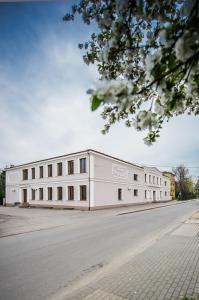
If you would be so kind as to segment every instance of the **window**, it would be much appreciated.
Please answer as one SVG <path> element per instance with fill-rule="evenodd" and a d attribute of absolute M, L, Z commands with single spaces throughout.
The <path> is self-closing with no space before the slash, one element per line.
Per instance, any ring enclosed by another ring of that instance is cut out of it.
<path fill-rule="evenodd" d="M 31 199 L 34 200 L 35 200 L 35 189 L 31 189 Z"/>
<path fill-rule="evenodd" d="M 162 179 L 160 177 L 160 186 L 162 183 Z"/>
<path fill-rule="evenodd" d="M 155 184 L 155 176 L 153 176 L 153 184 Z"/>
<path fill-rule="evenodd" d="M 166 187 L 167 183 L 165 180 L 165 185 Z"/>
<path fill-rule="evenodd" d="M 74 186 L 68 186 L 68 200 L 74 200 Z"/>
<path fill-rule="evenodd" d="M 138 196 L 138 190 L 136 189 L 134 189 L 134 196 Z"/>
<path fill-rule="evenodd" d="M 52 187 L 48 187 L 48 200 L 52 200 Z"/>
<path fill-rule="evenodd" d="M 70 161 L 68 161 L 68 175 L 74 174 L 74 161 L 72 160 Z"/>
<path fill-rule="evenodd" d="M 40 178 L 43 178 L 43 166 L 40 166 L 39 169 Z"/>
<path fill-rule="evenodd" d="M 122 189 L 120 187 L 118 190 L 118 200 L 122 200 Z"/>
<path fill-rule="evenodd" d="M 136 174 L 134 174 L 134 181 L 138 181 L 138 175 Z"/>
<path fill-rule="evenodd" d="M 32 178 L 33 179 L 35 179 L 35 168 L 31 168 Z"/>
<path fill-rule="evenodd" d="M 51 164 L 49 165 L 48 166 L 48 177 L 52 177 L 52 164 Z"/>
<path fill-rule="evenodd" d="M 147 199 L 147 190 L 145 190 L 145 199 Z"/>
<path fill-rule="evenodd" d="M 157 186 L 159 183 L 159 178 L 157 176 Z"/>
<path fill-rule="evenodd" d="M 28 169 L 24 169 L 23 172 L 23 180 L 28 180 Z"/>
<path fill-rule="evenodd" d="M 62 189 L 63 191 L 62 187 L 57 187 L 57 200 L 62 200 L 62 195 L 63 197 L 62 193 L 63 195 Z"/>
<path fill-rule="evenodd" d="M 151 175 L 149 175 L 149 183 L 151 183 Z"/>
<path fill-rule="evenodd" d="M 86 173 L 86 158 L 81 158 L 80 161 L 80 173 Z"/>
<path fill-rule="evenodd" d="M 85 201 L 86 199 L 86 185 L 80 185 L 80 199 L 81 201 Z"/>
<path fill-rule="evenodd" d="M 162 198 L 162 191 L 160 191 L 160 198 Z"/>
<path fill-rule="evenodd" d="M 39 188 L 39 200 L 43 200 L 43 188 Z"/>
<path fill-rule="evenodd" d="M 57 163 L 57 176 L 62 176 L 62 162 L 58 162 L 60 163 Z"/>
<path fill-rule="evenodd" d="M 167 196 L 167 192 L 165 190 L 165 196 Z"/>
<path fill-rule="evenodd" d="M 145 174 L 145 182 L 147 182 L 147 174 Z"/>

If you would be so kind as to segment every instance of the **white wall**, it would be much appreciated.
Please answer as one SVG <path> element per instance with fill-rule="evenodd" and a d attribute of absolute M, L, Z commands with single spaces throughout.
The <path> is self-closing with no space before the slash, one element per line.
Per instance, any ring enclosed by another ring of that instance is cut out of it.
<path fill-rule="evenodd" d="M 88 152 L 84 152 L 78 153 L 27 164 L 6 170 L 6 200 L 7 204 L 13 204 L 16 202 L 23 202 L 23 189 L 27 189 L 28 195 L 27 201 L 32 205 L 51 206 L 79 207 L 88 208 L 101 207 L 114 205 L 121 205 L 157 201 L 170 200 L 170 179 L 165 177 L 157 168 L 141 167 L 124 162 L 93 151 Z M 79 194 L 80 185 L 87 185 L 87 201 L 80 201 Z M 87 168 L 86 173 L 80 174 L 80 158 L 86 158 L 87 162 Z M 74 174 L 68 175 L 67 161 L 74 160 Z M 74 186 L 74 201 L 68 200 L 68 186 Z M 47 200 L 47 187 L 53 187 L 53 200 Z M 63 200 L 57 200 L 57 187 L 63 187 Z M 63 170 L 62 176 L 57 176 L 57 163 L 62 162 Z M 48 178 L 48 165 L 53 164 L 53 176 Z M 23 169 L 28 169 L 28 180 L 23 180 L 22 175 Z M 44 166 L 44 178 L 39 178 L 39 167 Z M 35 167 L 36 173 L 36 179 L 31 179 L 31 168 Z M 44 189 L 43 200 L 39 200 L 39 187 Z M 35 190 L 36 196 L 35 200 L 31 200 L 31 189 Z M 118 189 L 122 189 L 122 200 L 118 200 Z M 138 195 L 134 196 L 134 190 L 138 190 Z M 134 174 L 137 174 L 138 180 L 134 180 Z M 145 173 L 148 178 L 145 183 Z M 149 176 L 151 176 L 151 182 L 149 182 Z M 155 199 L 152 198 L 155 191 Z M 153 177 L 156 178 L 153 184 Z M 147 192 L 145 198 L 145 190 Z"/>
<path fill-rule="evenodd" d="M 9 204 L 13 204 L 17 202 L 21 202 L 19 200 L 19 195 L 20 191 L 19 184 L 21 178 L 20 177 L 20 171 L 17 169 L 11 169 L 10 171 L 6 171 L 6 203 Z"/>
<path fill-rule="evenodd" d="M 162 172 L 156 168 L 150 167 L 144 167 L 144 172 L 146 175 L 146 183 L 145 181 L 147 192 L 147 200 L 151 202 L 152 201 L 162 201 L 171 200 L 170 193 L 170 181 L 167 177 L 163 176 Z M 155 197 L 153 196 L 154 194 L 155 192 Z M 165 184 L 166 181 L 166 186 Z"/>
<path fill-rule="evenodd" d="M 45 161 L 37 162 L 17 167 L 6 170 L 6 202 L 9 204 L 17 202 L 23 202 L 23 189 L 27 189 L 28 193 L 28 202 L 33 205 L 50 205 L 67 206 L 71 207 L 75 206 L 88 207 L 89 203 L 89 190 L 88 185 L 89 169 L 89 165 L 88 154 L 87 152 L 72 156 L 70 155 L 64 157 L 51 159 Z M 79 189 L 80 185 L 87 185 L 87 201 L 80 201 L 79 196 Z M 87 160 L 87 168 L 86 173 L 80 173 L 79 162 L 80 158 L 84 158 L 84 156 Z M 69 186 L 74 186 L 74 201 L 68 201 L 68 194 L 67 187 Z M 74 160 L 74 174 L 68 176 L 68 170 L 67 161 Z M 57 200 L 57 187 L 63 187 L 63 200 Z M 47 188 L 52 186 L 53 190 L 53 200 L 47 200 Z M 63 172 L 62 176 L 57 176 L 57 163 L 62 162 L 62 170 Z M 48 178 L 48 167 L 49 163 L 53 165 L 53 176 Z M 28 180 L 22 180 L 22 173 L 23 169 L 28 169 Z M 44 177 L 39 179 L 39 169 L 40 165 L 44 167 Z M 39 200 L 39 188 L 44 188 L 44 195 L 43 200 Z M 35 189 L 36 196 L 36 200 L 31 200 L 31 189 Z M 31 168 L 35 167 L 35 179 L 31 179 Z"/>
<path fill-rule="evenodd" d="M 130 204 L 144 202 L 144 185 L 143 187 L 144 179 L 144 173 L 142 168 L 138 167 L 104 156 L 94 153 L 94 188 L 94 192 L 95 206 L 117 205 Z M 118 188 L 122 188 L 122 200 L 118 200 Z M 138 174 L 138 181 L 134 181 L 134 174 Z M 134 189 L 138 189 L 138 196 L 134 196 Z"/>

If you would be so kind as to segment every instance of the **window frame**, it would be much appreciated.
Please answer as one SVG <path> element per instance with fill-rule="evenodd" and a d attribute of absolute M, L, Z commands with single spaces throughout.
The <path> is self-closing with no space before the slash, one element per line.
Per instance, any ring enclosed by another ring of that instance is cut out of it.
<path fill-rule="evenodd" d="M 39 166 L 39 178 L 44 178 L 44 167 L 43 166 Z"/>
<path fill-rule="evenodd" d="M 53 177 L 53 165 L 52 164 L 48 164 L 47 166 L 48 170 L 48 175 L 49 179 L 51 177 Z"/>
<path fill-rule="evenodd" d="M 58 201 L 62 201 L 63 199 L 63 187 L 62 186 L 58 186 L 57 189 L 57 199 Z"/>
<path fill-rule="evenodd" d="M 88 172 L 87 171 L 87 162 L 86 157 L 82 157 L 84 158 L 80 158 L 79 161 L 80 171 L 79 169 L 80 173 L 81 174 Z M 84 162 L 83 164 L 81 163 Z"/>
<path fill-rule="evenodd" d="M 52 201 L 53 199 L 52 200 L 53 196 L 53 188 L 51 187 L 47 187 L 47 189 L 48 201 Z M 49 192 L 50 190 L 50 194 Z M 50 198 L 50 196 L 51 196 L 51 197 Z"/>
<path fill-rule="evenodd" d="M 87 201 L 87 185 L 80 185 L 79 188 L 79 197 L 80 201 Z"/>
<path fill-rule="evenodd" d="M 36 167 L 32 167 L 31 170 L 31 179 L 35 179 L 36 176 L 34 175 L 36 175 L 35 168 Z"/>
<path fill-rule="evenodd" d="M 74 186 L 69 186 L 67 187 L 68 197 L 68 201 L 74 201 Z"/>
<path fill-rule="evenodd" d="M 67 160 L 68 174 L 69 175 L 73 175 L 74 173 L 74 160 L 69 160 L 68 162 Z"/>
<path fill-rule="evenodd" d="M 23 180 L 28 180 L 28 175 L 29 171 L 28 173 L 28 168 L 24 169 L 22 171 L 22 176 Z"/>
<path fill-rule="evenodd" d="M 58 162 L 57 165 L 57 176 L 63 176 L 63 163 L 62 162 Z M 61 165 L 61 169 L 60 167 Z"/>

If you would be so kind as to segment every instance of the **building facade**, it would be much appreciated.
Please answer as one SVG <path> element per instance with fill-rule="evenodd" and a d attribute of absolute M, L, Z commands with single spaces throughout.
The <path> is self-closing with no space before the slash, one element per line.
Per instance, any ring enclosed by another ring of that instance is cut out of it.
<path fill-rule="evenodd" d="M 176 198 L 176 187 L 175 174 L 171 173 L 173 172 L 166 171 L 162 173 L 164 174 L 163 175 L 169 178 L 170 180 L 170 195 L 173 200 Z"/>
<path fill-rule="evenodd" d="M 171 199 L 170 194 L 170 180 L 168 180 L 168 177 L 164 176 L 161 171 L 154 167 L 144 167 L 145 177 L 145 183 L 147 187 L 146 191 L 147 195 L 147 199 L 150 201 L 163 201 L 166 199 Z"/>
<path fill-rule="evenodd" d="M 111 207 L 129 205 L 140 203 L 171 200 L 170 193 L 170 182 L 169 178 L 163 175 L 158 169 L 139 166 L 94 150 L 83 151 L 17 166 L 10 168 L 6 170 L 6 205 L 13 205 L 19 203 L 37 207 L 51 207 L 70 208 L 90 210 Z"/>

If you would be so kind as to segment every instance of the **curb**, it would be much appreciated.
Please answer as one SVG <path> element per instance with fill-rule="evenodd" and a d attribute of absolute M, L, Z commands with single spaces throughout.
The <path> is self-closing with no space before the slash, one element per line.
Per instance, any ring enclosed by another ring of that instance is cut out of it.
<path fill-rule="evenodd" d="M 121 213 L 117 214 L 117 216 L 122 215 L 131 214 L 144 211 L 156 209 L 164 207 L 177 205 L 180 204 L 184 204 L 187 202 L 180 202 L 178 203 L 169 204 L 158 206 L 152 207 L 143 209 L 139 209 L 134 211 Z"/>
<path fill-rule="evenodd" d="M 46 227 L 42 228 L 34 229 L 28 231 L 24 231 L 13 233 L 2 235 L 0 235 L 0 239 L 2 238 L 14 236 L 21 235 L 23 234 L 36 232 L 41 231 L 52 229 L 64 226 L 65 225 L 58 225 L 56 226 L 47 227 L 45 228 Z"/>

